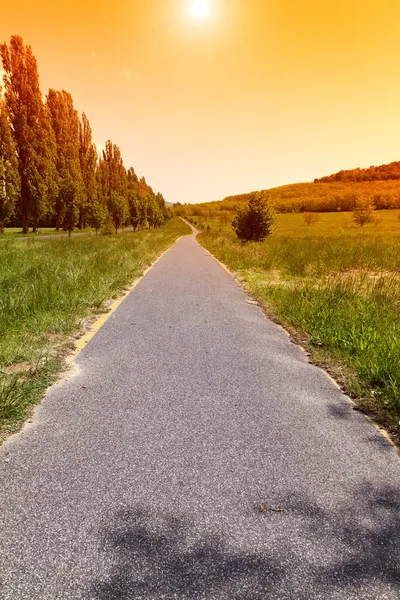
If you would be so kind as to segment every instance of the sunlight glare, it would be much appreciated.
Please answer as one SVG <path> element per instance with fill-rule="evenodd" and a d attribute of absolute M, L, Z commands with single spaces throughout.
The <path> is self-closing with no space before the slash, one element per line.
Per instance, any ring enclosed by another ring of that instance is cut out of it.
<path fill-rule="evenodd" d="M 210 5 L 208 0 L 192 0 L 190 10 L 192 17 L 197 20 L 203 20 L 207 19 L 210 15 Z"/>

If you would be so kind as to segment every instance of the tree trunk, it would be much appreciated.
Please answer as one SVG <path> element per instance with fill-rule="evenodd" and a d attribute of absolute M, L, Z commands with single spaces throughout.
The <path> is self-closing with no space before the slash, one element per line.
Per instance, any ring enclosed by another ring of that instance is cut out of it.
<path fill-rule="evenodd" d="M 28 234 L 29 232 L 29 220 L 26 214 L 23 214 L 22 219 L 22 233 L 24 234 Z"/>
<path fill-rule="evenodd" d="M 0 220 L 0 234 L 4 234 L 4 221 L 2 220 Z"/>
<path fill-rule="evenodd" d="M 83 230 L 85 225 L 84 220 L 85 222 L 85 218 L 84 211 L 83 207 L 80 207 L 79 214 L 78 228 L 81 230 Z"/>

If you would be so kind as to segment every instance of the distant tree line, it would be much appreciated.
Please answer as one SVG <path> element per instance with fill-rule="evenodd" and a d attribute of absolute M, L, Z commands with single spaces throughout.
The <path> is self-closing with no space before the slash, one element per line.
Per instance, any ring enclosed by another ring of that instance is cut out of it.
<path fill-rule="evenodd" d="M 155 193 L 143 177 L 139 179 L 133 168 L 125 169 L 119 147 L 110 141 L 106 142 L 105 149 L 99 156 L 92 138 L 92 131 L 85 112 L 80 116 L 74 106 L 71 93 L 50 89 L 45 100 L 40 89 L 37 63 L 30 46 L 25 46 L 21 37 L 14 35 L 9 44 L 0 44 L 0 54 L 4 71 L 4 90 L 0 89 L 0 234 L 6 225 L 21 226 L 23 233 L 28 233 L 30 226 L 35 233 L 40 226 L 50 226 L 70 232 L 77 226 L 81 229 L 90 226 L 107 233 L 129 224 L 135 229 L 150 227 L 159 227 L 172 216 L 173 211 L 167 207 L 161 193 Z"/>
<path fill-rule="evenodd" d="M 378 167 L 372 166 L 365 169 L 357 168 L 350 170 L 342 170 L 337 173 L 314 180 L 314 183 L 350 182 L 378 181 L 387 180 L 400 180 L 400 162 L 396 161 L 388 164 L 377 166 Z"/>
<path fill-rule="evenodd" d="M 359 198 L 365 198 L 372 202 L 377 210 L 388 209 L 400 209 L 400 180 L 392 180 L 380 180 L 353 182 L 305 183 L 291 184 L 260 191 L 269 195 L 276 211 L 281 213 L 296 212 L 294 213 L 318 212 L 353 211 Z M 206 218 L 218 218 L 221 211 L 235 212 L 237 206 L 242 203 L 246 203 L 253 199 L 260 192 L 253 192 L 229 196 L 220 201 L 215 201 L 194 205 L 183 204 L 178 206 L 174 205 L 174 211 L 182 216 L 187 215 L 193 215 Z"/>

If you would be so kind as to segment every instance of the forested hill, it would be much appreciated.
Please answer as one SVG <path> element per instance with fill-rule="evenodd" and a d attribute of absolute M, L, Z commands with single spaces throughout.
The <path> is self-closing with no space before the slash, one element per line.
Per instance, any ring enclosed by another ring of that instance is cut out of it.
<path fill-rule="evenodd" d="M 350 170 L 342 170 L 337 173 L 314 180 L 314 183 L 350 182 L 380 181 L 385 180 L 400 180 L 400 161 L 398 161 L 376 167 L 374 166 L 364 169 L 357 168 Z"/>
<path fill-rule="evenodd" d="M 304 211 L 327 212 L 340 210 L 347 211 L 353 210 L 357 198 L 364 197 L 371 199 L 377 209 L 400 209 L 400 162 L 393 162 L 386 165 L 364 169 L 356 169 L 344 171 L 314 180 L 315 182 L 291 184 L 274 188 L 263 190 L 270 197 L 279 212 L 300 212 Z M 220 210 L 234 210 L 238 203 L 250 200 L 256 192 L 228 196 L 218 203 Z"/>

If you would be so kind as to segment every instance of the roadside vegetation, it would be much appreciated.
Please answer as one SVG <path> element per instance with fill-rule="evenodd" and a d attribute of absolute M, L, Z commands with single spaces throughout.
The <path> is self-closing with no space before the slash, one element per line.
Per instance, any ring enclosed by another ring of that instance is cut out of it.
<path fill-rule="evenodd" d="M 65 365 L 65 358 L 74 348 L 74 339 L 80 335 L 96 314 L 107 311 L 107 302 L 121 294 L 161 252 L 168 248 L 179 236 L 190 233 L 189 227 L 179 219 L 174 218 L 161 228 L 117 235 L 21 241 L 5 239 L 0 246 L 0 441 L 9 433 L 17 430 L 29 414 L 30 407 L 39 401 L 46 387 L 55 380 Z"/>
<path fill-rule="evenodd" d="M 337 379 L 348 393 L 356 399 L 360 407 L 373 414 L 380 422 L 399 435 L 400 403 L 400 223 L 397 211 L 375 211 L 380 220 L 357 226 L 353 213 L 322 213 L 313 223 L 304 218 L 304 213 L 278 214 L 275 232 L 263 242 L 241 242 L 235 234 L 230 222 L 234 217 L 233 211 L 227 221 L 226 215 L 218 219 L 200 219 L 196 214 L 188 217 L 202 231 L 198 239 L 208 250 L 229 267 L 252 296 L 256 298 L 271 317 L 285 326 L 296 340 L 308 349 L 314 362 L 328 369 Z"/>

